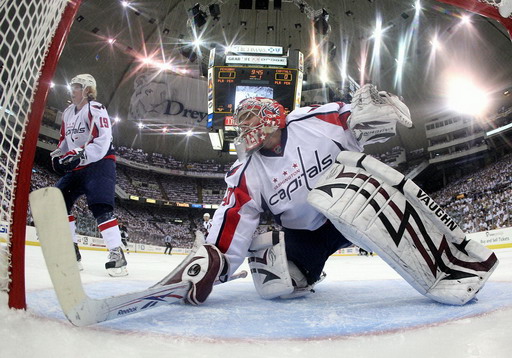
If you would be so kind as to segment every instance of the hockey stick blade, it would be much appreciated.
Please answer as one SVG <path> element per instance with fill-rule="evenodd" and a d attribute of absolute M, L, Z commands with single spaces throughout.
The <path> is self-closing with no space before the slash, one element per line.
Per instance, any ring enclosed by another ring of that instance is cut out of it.
<path fill-rule="evenodd" d="M 67 319 L 75 326 L 84 326 L 102 322 L 139 312 L 165 304 L 177 303 L 182 302 L 190 288 L 191 284 L 187 282 L 163 286 L 151 287 L 142 291 L 130 293 L 99 299 L 90 298 L 85 292 L 82 284 L 72 241 L 64 200 L 59 189 L 55 188 L 44 188 L 31 192 L 30 197 L 30 206 L 43 254 L 58 300 Z M 232 276 L 230 280 L 246 277 L 248 272 L 244 271 Z"/>

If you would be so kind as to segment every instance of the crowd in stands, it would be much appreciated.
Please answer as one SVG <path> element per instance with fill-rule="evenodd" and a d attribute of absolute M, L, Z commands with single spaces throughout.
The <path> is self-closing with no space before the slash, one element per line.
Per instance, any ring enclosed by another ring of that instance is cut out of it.
<path fill-rule="evenodd" d="M 372 156 L 382 162 L 394 168 L 398 168 L 400 164 L 405 163 L 406 159 L 405 149 L 399 146 L 395 146 L 389 151 L 385 153 L 377 154 L 369 154 Z"/>
<path fill-rule="evenodd" d="M 512 194 L 512 155 L 507 155 L 495 163 L 451 182 L 441 190 L 430 194 L 460 225 L 465 232 L 485 231 L 511 226 L 512 206 L 509 199 Z M 131 242 L 148 244 L 163 245 L 163 237 L 170 232 L 176 247 L 191 247 L 195 237 L 195 232 L 202 227 L 203 209 L 160 206 L 135 203 L 127 200 L 118 200 L 115 213 L 119 220 L 127 226 Z M 160 197 L 168 200 L 192 203 L 204 203 L 219 204 L 226 187 L 222 179 L 181 177 L 174 175 L 157 174 L 144 170 L 138 170 L 118 165 L 118 183 L 127 193 L 155 197 L 155 193 L 160 193 Z M 80 199 L 72 212 L 77 218 L 77 234 L 100 237 L 95 221 L 90 212 L 84 199 Z M 32 175 L 31 190 L 53 185 L 59 177 L 49 168 L 35 163 Z M 256 234 L 267 231 L 271 225 L 275 225 L 271 215 L 262 215 L 261 224 Z M 5 185 L 10 185 L 10 178 L 5 172 L 7 167 L 6 160 L 2 157 L 0 173 L 3 179 L 0 183 L 0 190 Z M 2 200 L 2 219 L 6 220 L 7 208 L 9 198 L 5 196 Z M 136 151 L 130 151 L 144 158 L 144 153 Z M 28 222 L 32 221 L 29 215 Z"/>
<path fill-rule="evenodd" d="M 146 163 L 152 166 L 175 170 L 180 170 L 189 172 L 208 173 L 224 173 L 228 170 L 232 163 L 224 164 L 217 163 L 213 160 L 207 160 L 203 162 L 183 162 L 176 159 L 169 155 L 167 156 L 160 153 L 146 153 L 141 149 L 137 149 L 121 146 L 116 148 L 117 155 L 134 162 L 141 163 Z"/>
<path fill-rule="evenodd" d="M 512 204 L 510 200 L 512 192 L 512 155 L 508 154 L 493 164 L 477 172 L 471 173 L 447 185 L 442 189 L 432 194 L 432 198 L 440 204 L 460 225 L 465 232 L 475 232 L 491 230 L 511 226 L 510 217 L 512 213 Z"/>

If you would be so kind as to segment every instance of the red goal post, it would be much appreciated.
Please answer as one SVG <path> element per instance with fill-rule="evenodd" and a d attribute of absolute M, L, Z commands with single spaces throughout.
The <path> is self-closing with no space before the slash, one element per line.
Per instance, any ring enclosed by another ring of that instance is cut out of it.
<path fill-rule="evenodd" d="M 77 13 L 81 0 L 46 0 L 42 1 L 20 0 L 0 0 L 0 32 L 2 39 L 0 46 L 0 188 L 1 205 L 0 218 L 1 223 L 0 242 L 0 305 L 7 301 L 10 308 L 26 309 L 24 274 L 25 238 L 26 224 L 32 167 L 42 118 L 51 81 L 64 46 L 72 23 Z"/>
<path fill-rule="evenodd" d="M 502 16 L 499 11 L 499 7 L 505 2 L 511 2 L 512 0 L 438 0 L 436 1 L 441 2 L 456 6 L 492 19 L 496 20 L 502 24 L 507 30 L 510 38 L 512 41 L 512 16 L 506 17 Z"/>

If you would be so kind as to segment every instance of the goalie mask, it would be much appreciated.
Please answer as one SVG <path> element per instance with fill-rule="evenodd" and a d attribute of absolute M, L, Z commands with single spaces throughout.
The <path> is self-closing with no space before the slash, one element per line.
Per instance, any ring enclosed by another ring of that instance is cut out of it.
<path fill-rule="evenodd" d="M 284 107 L 276 101 L 272 99 L 259 97 L 245 99 L 241 101 L 234 113 L 235 124 L 237 127 L 238 136 L 234 142 L 239 158 L 242 159 L 258 150 L 262 148 L 267 138 L 279 129 L 285 127 L 285 121 L 286 117 Z"/>
<path fill-rule="evenodd" d="M 72 79 L 69 84 L 71 86 L 74 84 L 78 84 L 82 86 L 83 92 L 83 97 L 86 98 L 95 99 L 97 95 L 96 84 L 96 82 L 93 76 L 89 74 L 80 74 L 72 78 Z"/>

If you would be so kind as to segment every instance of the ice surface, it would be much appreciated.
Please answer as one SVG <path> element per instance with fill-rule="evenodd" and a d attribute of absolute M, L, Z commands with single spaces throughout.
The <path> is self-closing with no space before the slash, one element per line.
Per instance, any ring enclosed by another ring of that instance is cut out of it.
<path fill-rule="evenodd" d="M 496 250 L 500 264 L 488 283 L 473 302 L 461 307 L 438 304 L 418 294 L 378 257 L 332 257 L 326 265 L 327 279 L 317 286 L 316 293 L 302 299 L 265 301 L 259 298 L 249 278 L 217 286 L 205 305 L 198 307 L 179 304 L 166 306 L 85 328 L 76 328 L 67 322 L 57 302 L 39 247 L 27 247 L 27 312 L 0 309 L 0 357 L 152 357 L 158 354 L 174 357 L 367 357 L 510 357 L 512 350 L 509 341 L 512 318 L 512 249 Z M 92 297 L 102 297 L 143 289 L 157 282 L 185 257 L 178 255 L 131 254 L 127 256 L 130 275 L 122 278 L 109 278 L 104 271 L 105 252 L 82 250 L 84 270 L 81 276 L 87 293 Z"/>

